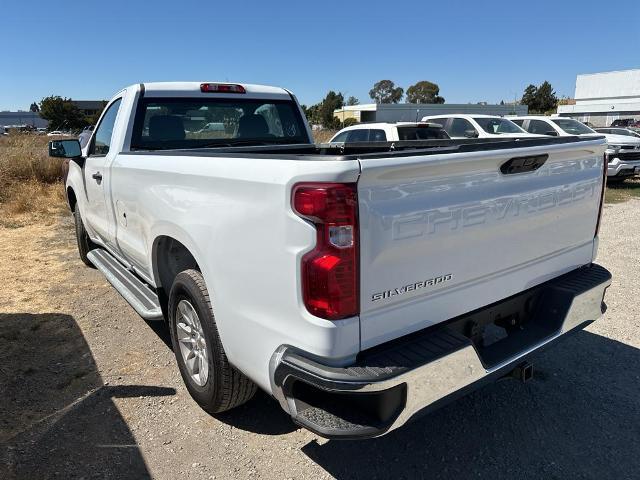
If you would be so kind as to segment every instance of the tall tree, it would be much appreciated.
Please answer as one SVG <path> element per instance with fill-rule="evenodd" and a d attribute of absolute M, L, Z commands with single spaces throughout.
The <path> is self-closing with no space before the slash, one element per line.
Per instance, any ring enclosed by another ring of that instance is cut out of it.
<path fill-rule="evenodd" d="M 347 100 L 346 105 L 351 106 L 359 105 L 359 99 L 353 96 L 349 96 Z"/>
<path fill-rule="evenodd" d="M 558 104 L 558 99 L 552 86 L 548 81 L 544 81 L 537 89 L 535 96 L 535 101 L 538 112 L 544 113 L 552 111 L 556 109 Z"/>
<path fill-rule="evenodd" d="M 525 89 L 522 97 L 520 103 L 528 106 L 530 112 L 537 111 L 536 95 L 537 91 L 537 87 L 533 84 L 529 84 Z"/>
<path fill-rule="evenodd" d="M 49 129 L 75 129 L 85 127 L 87 123 L 81 111 L 72 103 L 70 99 L 57 96 L 50 96 L 42 99 L 39 105 L 41 117 L 49 121 Z"/>
<path fill-rule="evenodd" d="M 38 104 L 35 102 L 33 102 L 30 106 L 30 112 L 39 112 L 40 109 L 39 108 Z"/>
<path fill-rule="evenodd" d="M 374 84 L 369 93 L 370 97 L 377 103 L 380 104 L 399 103 L 404 94 L 404 89 L 400 87 L 396 87 L 393 81 L 389 80 L 382 80 Z"/>
<path fill-rule="evenodd" d="M 340 120 L 334 117 L 334 111 L 343 107 L 344 105 L 344 98 L 343 94 L 339 92 L 329 91 L 325 97 L 318 105 L 317 115 L 321 125 L 326 128 L 336 128 L 339 126 Z"/>
<path fill-rule="evenodd" d="M 408 103 L 421 104 L 442 104 L 446 101 L 443 97 L 439 96 L 439 86 L 436 84 L 429 81 L 419 81 L 407 89 L 406 95 Z"/>

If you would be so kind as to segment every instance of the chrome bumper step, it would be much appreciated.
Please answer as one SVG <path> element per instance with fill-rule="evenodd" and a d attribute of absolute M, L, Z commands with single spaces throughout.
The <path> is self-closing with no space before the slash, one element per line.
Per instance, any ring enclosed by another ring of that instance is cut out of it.
<path fill-rule="evenodd" d="M 155 292 L 144 283 L 130 271 L 125 268 L 117 259 L 104 249 L 99 248 L 91 251 L 86 255 L 91 262 L 106 278 L 109 282 L 134 309 L 143 318 L 149 320 L 158 320 L 163 319 L 163 316 L 158 297 Z"/>

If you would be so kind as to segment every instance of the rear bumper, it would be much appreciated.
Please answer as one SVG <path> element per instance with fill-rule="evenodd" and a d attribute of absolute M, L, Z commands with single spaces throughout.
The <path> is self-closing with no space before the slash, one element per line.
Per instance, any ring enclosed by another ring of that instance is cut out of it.
<path fill-rule="evenodd" d="M 487 348 L 478 345 L 454 327 L 463 321 L 488 314 L 489 307 L 435 329 L 431 328 L 362 352 L 355 364 L 347 367 L 330 367 L 312 359 L 290 347 L 282 346 L 273 355 L 270 366 L 273 394 L 296 423 L 326 438 L 366 438 L 379 436 L 399 427 L 415 416 L 432 410 L 508 373 L 535 353 L 572 331 L 582 328 L 602 316 L 604 292 L 611 282 L 611 274 L 596 264 L 577 270 L 536 288 L 540 304 L 532 318 L 521 330 Z M 498 304 L 490 306 L 492 311 L 500 308 Z"/>

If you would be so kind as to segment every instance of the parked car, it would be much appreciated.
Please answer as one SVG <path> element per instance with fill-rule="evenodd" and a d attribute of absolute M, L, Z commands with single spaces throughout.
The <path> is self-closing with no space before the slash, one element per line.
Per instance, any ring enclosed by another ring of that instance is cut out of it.
<path fill-rule="evenodd" d="M 439 124 L 423 122 L 397 122 L 393 123 L 378 122 L 374 123 L 369 123 L 359 124 L 344 128 L 335 134 L 328 143 L 359 142 L 383 142 L 438 139 L 446 139 L 450 138 L 444 130 Z"/>
<path fill-rule="evenodd" d="M 640 173 L 640 139 L 634 136 L 603 133 L 606 139 L 608 147 L 606 153 L 608 163 L 607 174 L 609 182 L 621 182 Z M 572 136 L 593 137 L 599 133 L 574 119 L 563 117 L 531 116 L 513 117 L 513 121 L 529 132 L 553 136 Z"/>
<path fill-rule="evenodd" d="M 409 143 L 315 145 L 298 100 L 286 89 L 242 84 L 182 83 L 138 84 L 123 89 L 106 105 L 89 144 L 82 149 L 76 139 L 55 139 L 49 143 L 50 156 L 71 159 L 65 188 L 74 219 L 80 259 L 95 266 L 140 315 L 149 320 L 167 320 L 178 367 L 190 394 L 208 413 L 219 413 L 248 401 L 259 386 L 275 398 L 296 423 L 328 439 L 378 437 L 402 425 L 424 409 L 433 409 L 483 384 L 511 375 L 527 381 L 532 376 L 531 355 L 600 318 L 611 274 L 595 262 L 604 190 L 604 139 L 539 137 L 477 140 L 443 140 L 426 148 Z M 189 137 L 184 128 L 206 113 L 218 118 L 221 108 L 239 113 L 225 136 Z"/>
<path fill-rule="evenodd" d="M 637 138 L 640 138 L 640 133 L 630 128 L 621 128 L 603 127 L 592 129 L 598 133 L 611 134 L 625 136 L 629 136 Z"/>
<path fill-rule="evenodd" d="M 502 138 L 515 137 L 531 137 L 531 135 L 506 118 L 498 116 L 482 115 L 451 114 L 447 115 L 427 116 L 422 118 L 423 122 L 439 123 L 451 138 L 493 138 L 498 137 Z"/>
<path fill-rule="evenodd" d="M 61 131 L 55 130 L 48 133 L 47 136 L 53 137 L 54 136 L 63 136 L 66 134 Z"/>
<path fill-rule="evenodd" d="M 613 127 L 623 127 L 636 126 L 636 121 L 632 118 L 628 118 L 626 119 L 618 119 L 614 120 L 610 126 Z"/>

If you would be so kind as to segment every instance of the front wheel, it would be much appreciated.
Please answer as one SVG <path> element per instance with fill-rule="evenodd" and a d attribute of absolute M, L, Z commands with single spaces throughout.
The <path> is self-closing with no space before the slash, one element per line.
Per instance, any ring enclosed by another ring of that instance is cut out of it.
<path fill-rule="evenodd" d="M 91 240 L 85 228 L 78 205 L 76 204 L 73 211 L 77 244 L 80 259 L 88 266 L 94 267 L 86 255 L 91 251 L 97 247 Z"/>
<path fill-rule="evenodd" d="M 195 270 L 189 269 L 182 272 L 177 275 L 170 292 L 168 309 L 171 334 L 173 348 L 181 375 L 189 392 L 196 402 L 206 411 L 213 414 L 223 412 L 247 402 L 255 393 L 257 388 L 255 384 L 229 363 L 220 340 L 210 299 L 202 274 Z"/>

